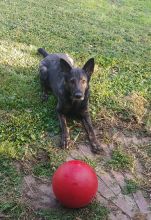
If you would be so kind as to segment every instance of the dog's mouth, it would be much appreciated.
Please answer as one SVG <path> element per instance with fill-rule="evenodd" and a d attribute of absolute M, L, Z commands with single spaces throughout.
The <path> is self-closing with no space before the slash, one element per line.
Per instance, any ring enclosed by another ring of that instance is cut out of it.
<path fill-rule="evenodd" d="M 84 100 L 84 97 L 77 98 L 73 97 L 72 100 L 75 101 L 80 101 Z"/>
<path fill-rule="evenodd" d="M 74 101 L 83 101 L 84 100 L 84 96 L 79 97 L 73 96 L 71 96 L 71 100 Z"/>

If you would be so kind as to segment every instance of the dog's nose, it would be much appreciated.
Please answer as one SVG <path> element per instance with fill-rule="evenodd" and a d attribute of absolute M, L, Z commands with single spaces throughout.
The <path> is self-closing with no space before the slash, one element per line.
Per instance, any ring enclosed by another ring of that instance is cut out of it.
<path fill-rule="evenodd" d="M 82 97 L 82 93 L 81 92 L 77 92 L 76 94 L 75 92 L 75 98 L 77 99 L 81 99 Z"/>

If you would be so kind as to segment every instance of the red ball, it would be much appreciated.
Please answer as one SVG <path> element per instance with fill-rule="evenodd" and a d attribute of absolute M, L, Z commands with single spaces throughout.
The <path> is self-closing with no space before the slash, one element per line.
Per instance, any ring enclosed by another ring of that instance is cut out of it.
<path fill-rule="evenodd" d="M 96 194 L 98 187 L 98 181 L 97 176 L 93 168 L 84 162 L 79 160 L 72 160 L 62 164 L 56 171 L 53 176 L 52 181 L 52 185 L 53 191 L 57 199 L 65 206 L 69 208 L 80 208 L 85 206 L 89 204 L 92 200 Z"/>

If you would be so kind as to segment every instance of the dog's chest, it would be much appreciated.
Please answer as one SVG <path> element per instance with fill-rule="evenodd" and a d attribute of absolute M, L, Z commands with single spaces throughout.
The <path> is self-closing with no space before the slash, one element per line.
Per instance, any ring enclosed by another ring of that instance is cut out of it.
<path fill-rule="evenodd" d="M 81 110 L 81 107 L 82 103 L 76 102 L 72 104 L 71 107 L 71 111 L 73 112 L 77 112 Z"/>
<path fill-rule="evenodd" d="M 84 102 L 80 102 L 78 101 L 76 102 L 70 103 L 66 103 L 66 105 L 64 107 L 64 113 L 70 116 L 74 116 L 72 117 L 76 116 L 80 116 L 84 108 L 85 107 Z"/>

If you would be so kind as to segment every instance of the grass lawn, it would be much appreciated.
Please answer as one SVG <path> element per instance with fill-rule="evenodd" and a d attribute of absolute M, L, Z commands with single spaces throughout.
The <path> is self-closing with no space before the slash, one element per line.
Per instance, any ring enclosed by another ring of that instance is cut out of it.
<path fill-rule="evenodd" d="M 82 66 L 88 58 L 95 57 L 96 65 L 95 72 L 92 78 L 91 85 L 91 97 L 90 108 L 93 118 L 94 124 L 99 125 L 101 118 L 107 115 L 114 116 L 124 121 L 129 121 L 133 120 L 141 127 L 143 132 L 147 132 L 151 131 L 151 58 L 151 0 L 145 0 L 136 1 L 132 0 L 114 0 L 100 0 L 96 1 L 92 0 L 57 0 L 46 1 L 22 0 L 0 0 L 0 54 L 0 212 L 4 215 L 9 215 L 10 219 L 21 219 L 25 216 L 29 219 L 37 219 L 41 217 L 59 220 L 63 218 L 57 213 L 44 213 L 40 214 L 30 210 L 21 202 L 20 195 L 22 178 L 27 174 L 32 174 L 45 177 L 50 177 L 54 171 L 64 160 L 69 151 L 61 151 L 58 146 L 59 124 L 55 112 L 56 101 L 52 95 L 47 103 L 42 104 L 40 97 L 41 91 L 38 76 L 38 68 L 39 62 L 42 58 L 37 53 L 37 48 L 42 47 L 46 48 L 50 52 L 61 52 L 70 54 L 76 61 L 77 65 Z M 99 220 L 101 215 L 104 220 L 107 212 L 93 204 L 86 211 L 85 217 L 83 213 L 77 213 L 83 220 L 90 219 Z M 76 213 L 68 212 L 60 215 L 64 215 L 66 219 L 76 219 Z M 14 164 L 15 160 L 23 164 L 22 172 L 18 173 Z M 74 139 L 79 131 L 74 130 L 72 135 Z M 47 155 L 47 158 L 39 157 L 43 153 Z M 29 164 L 29 170 L 24 168 L 27 163 Z M 97 212 L 92 213 L 92 207 Z M 73 122 L 71 129 L 75 126 Z"/>

